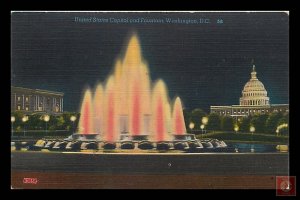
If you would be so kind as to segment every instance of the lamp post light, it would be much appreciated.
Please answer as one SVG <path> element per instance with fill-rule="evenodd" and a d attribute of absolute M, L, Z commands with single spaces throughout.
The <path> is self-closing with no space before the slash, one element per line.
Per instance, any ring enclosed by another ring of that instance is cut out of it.
<path fill-rule="evenodd" d="M 13 135 L 14 127 L 13 126 L 15 121 L 15 117 L 13 116 L 11 116 L 12 130 L 12 137 Z"/>
<path fill-rule="evenodd" d="M 46 125 L 45 128 L 46 126 L 45 131 L 46 134 L 44 135 L 47 135 L 47 123 L 49 122 L 50 118 L 50 116 L 49 115 L 45 115 L 44 118 L 44 120 Z"/>
<path fill-rule="evenodd" d="M 72 127 L 73 125 L 72 129 L 73 135 L 75 131 L 74 128 L 74 124 L 77 118 L 75 117 L 77 116 L 71 116 L 70 119 L 72 122 Z"/>
<path fill-rule="evenodd" d="M 235 126 L 234 129 L 234 130 L 237 135 L 238 130 L 239 132 L 239 127 L 237 126 Z"/>
<path fill-rule="evenodd" d="M 202 124 L 201 125 L 200 127 L 202 131 L 201 134 L 201 140 L 203 135 L 203 130 L 205 126 L 206 125 Z"/>
<path fill-rule="evenodd" d="M 256 127 L 252 126 L 250 128 L 251 136 L 251 140 L 253 144 L 253 133 L 255 132 L 255 128 Z M 251 148 L 251 152 L 254 152 L 254 146 L 252 143 Z"/>
<path fill-rule="evenodd" d="M 26 132 L 25 128 L 25 124 L 28 120 L 28 116 L 23 116 L 22 121 L 24 124 L 24 138 L 25 136 L 25 132 Z"/>
<path fill-rule="evenodd" d="M 208 121 L 208 117 L 203 117 L 202 119 L 202 123 L 203 125 L 207 125 Z"/>
<path fill-rule="evenodd" d="M 191 129 L 191 133 L 193 133 L 193 131 L 195 124 L 192 122 L 190 122 L 189 127 Z"/>

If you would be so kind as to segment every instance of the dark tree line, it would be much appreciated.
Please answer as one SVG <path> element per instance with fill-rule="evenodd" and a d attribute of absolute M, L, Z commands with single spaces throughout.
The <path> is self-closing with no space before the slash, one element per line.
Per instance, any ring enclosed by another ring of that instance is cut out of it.
<path fill-rule="evenodd" d="M 37 114 L 39 113 L 30 114 L 26 114 L 21 112 L 14 112 L 10 114 L 15 118 L 15 120 L 12 125 L 13 125 L 14 131 L 21 131 L 24 129 L 24 125 L 25 125 L 27 130 L 45 130 L 47 127 L 47 130 L 51 131 L 52 130 L 71 130 L 76 128 L 77 126 L 79 117 L 80 117 L 79 113 L 69 112 L 65 112 L 61 115 Z M 21 121 L 24 116 L 28 116 L 28 120 L 25 122 Z M 49 117 L 49 121 L 47 122 L 44 120 L 46 115 L 50 116 Z M 71 120 L 71 116 L 75 116 L 76 119 L 73 123 Z"/>
<path fill-rule="evenodd" d="M 204 129 L 214 131 L 234 131 L 234 127 L 238 127 L 238 132 L 249 132 L 250 127 L 253 126 L 255 127 L 255 132 L 259 133 L 263 133 L 276 134 L 277 126 L 284 124 L 289 124 L 289 117 L 288 113 L 284 113 L 278 112 L 267 114 L 258 114 L 250 116 L 243 118 L 237 118 L 229 116 L 219 116 L 218 114 L 214 113 L 209 114 L 205 113 L 202 109 L 195 109 L 191 111 L 184 110 L 184 115 L 185 119 L 186 129 L 190 131 L 189 125 L 191 122 L 195 124 L 194 130 L 199 130 L 201 125 L 201 120 L 204 116 L 208 118 L 208 122 Z M 280 130 L 280 134 L 288 134 L 288 128 L 284 128 Z"/>

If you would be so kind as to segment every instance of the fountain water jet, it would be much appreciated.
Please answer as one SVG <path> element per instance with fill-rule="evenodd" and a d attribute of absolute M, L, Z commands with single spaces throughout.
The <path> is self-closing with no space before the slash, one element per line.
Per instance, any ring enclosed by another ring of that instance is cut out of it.
<path fill-rule="evenodd" d="M 94 107 L 94 129 L 96 133 L 101 133 L 101 135 L 104 131 L 103 128 L 104 122 L 103 124 L 104 116 L 104 93 L 102 84 L 98 84 L 95 91 L 93 103 Z"/>
<path fill-rule="evenodd" d="M 78 131 L 85 134 L 95 132 L 100 134 L 105 142 L 114 142 L 120 139 L 121 134 L 128 134 L 131 136 L 149 136 L 150 139 L 156 141 L 163 141 L 170 140 L 172 134 L 185 134 L 185 127 L 180 99 L 176 100 L 172 110 L 169 102 L 169 98 L 166 86 L 163 80 L 158 80 L 152 89 L 151 85 L 151 81 L 149 73 L 148 66 L 142 57 L 141 48 L 137 35 L 135 33 L 130 39 L 125 53 L 123 58 L 117 59 L 113 73 L 109 77 L 105 86 L 98 84 L 93 97 L 93 102 L 90 90 L 87 90 L 83 101 L 81 111 L 82 115 L 80 119 L 80 127 L 82 126 L 84 131 Z"/>
<path fill-rule="evenodd" d="M 84 98 L 83 99 L 80 114 L 81 112 L 81 114 L 79 122 L 79 133 L 83 134 L 87 134 L 94 133 L 94 129 L 93 125 L 94 117 L 93 112 L 94 110 L 92 102 L 92 94 L 90 90 L 91 89 L 87 89 L 84 94 Z"/>
<path fill-rule="evenodd" d="M 117 107 L 115 87 L 114 77 L 110 76 L 108 80 L 106 85 L 105 98 L 104 106 L 105 110 L 104 124 L 105 130 L 103 139 L 108 142 L 113 142 L 117 139 L 118 135 L 119 128 L 118 127 L 118 117 L 116 107 Z"/>
<path fill-rule="evenodd" d="M 177 135 L 181 135 L 186 133 L 185 121 L 184 120 L 183 111 L 181 101 L 179 97 L 178 96 L 175 100 L 173 108 L 172 125 L 172 132 Z"/>
<path fill-rule="evenodd" d="M 154 87 L 152 95 L 152 112 L 153 110 L 152 117 L 152 122 L 153 128 L 152 126 L 153 131 L 155 134 L 154 140 L 157 141 L 164 141 L 169 139 L 168 135 L 168 131 L 169 127 L 168 126 L 169 122 L 168 119 L 170 115 L 169 111 L 170 111 L 168 108 L 169 104 L 167 96 L 167 92 L 166 87 L 163 81 L 162 80 L 158 80 Z"/>

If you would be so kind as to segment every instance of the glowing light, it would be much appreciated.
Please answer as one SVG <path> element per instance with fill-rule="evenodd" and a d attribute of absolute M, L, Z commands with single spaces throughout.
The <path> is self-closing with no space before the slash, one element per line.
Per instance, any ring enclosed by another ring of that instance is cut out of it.
<path fill-rule="evenodd" d="M 70 119 L 72 122 L 76 121 L 77 117 L 76 119 L 76 116 L 71 116 Z"/>
<path fill-rule="evenodd" d="M 208 117 L 203 117 L 202 119 L 202 123 L 205 125 L 207 125 L 208 121 Z"/>
<path fill-rule="evenodd" d="M 205 127 L 203 123 L 200 127 L 201 129 L 205 129 L 203 128 Z"/>
<path fill-rule="evenodd" d="M 15 117 L 13 116 L 11 116 L 11 121 L 12 123 L 15 122 Z"/>
<path fill-rule="evenodd" d="M 190 122 L 189 127 L 191 129 L 193 129 L 195 125 L 193 122 Z"/>
<path fill-rule="evenodd" d="M 23 116 L 22 121 L 23 122 L 27 122 L 29 120 L 28 117 L 29 116 Z"/>
<path fill-rule="evenodd" d="M 43 119 L 44 119 L 45 122 L 48 122 L 50 120 L 50 116 L 49 115 L 45 115 Z"/>
<path fill-rule="evenodd" d="M 239 131 L 239 127 L 237 126 L 235 126 L 234 129 L 235 132 L 238 132 Z"/>
<path fill-rule="evenodd" d="M 250 127 L 250 131 L 251 133 L 255 132 L 255 127 L 253 126 Z"/>

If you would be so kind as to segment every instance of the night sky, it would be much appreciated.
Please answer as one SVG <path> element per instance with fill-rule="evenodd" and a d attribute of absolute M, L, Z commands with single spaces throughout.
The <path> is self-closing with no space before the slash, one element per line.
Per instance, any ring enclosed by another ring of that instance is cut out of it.
<path fill-rule="evenodd" d="M 186 109 L 201 108 L 208 112 L 211 105 L 227 105 L 238 104 L 244 84 L 250 79 L 250 74 L 253 62 L 256 66 L 257 76 L 267 89 L 271 104 L 288 103 L 289 99 L 288 85 L 289 69 L 289 23 L 288 14 L 282 13 L 11 13 L 11 39 L 12 51 L 11 82 L 13 86 L 43 89 L 64 92 L 64 111 L 79 111 L 83 90 L 87 86 L 95 87 L 98 81 L 104 82 L 112 70 L 116 59 L 124 53 L 130 34 L 135 31 L 138 35 L 141 43 L 143 57 L 148 63 L 152 81 L 162 77 L 168 88 L 171 100 L 179 94 Z M 75 22 L 75 17 L 85 18 L 94 17 L 98 19 L 105 18 L 124 18 L 128 20 L 142 18 L 159 20 L 155 22 L 140 23 L 82 22 Z M 181 19 L 209 19 L 209 24 L 166 23 L 164 18 Z M 165 23 L 158 22 L 163 19 Z"/>

